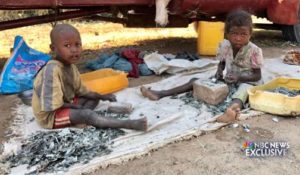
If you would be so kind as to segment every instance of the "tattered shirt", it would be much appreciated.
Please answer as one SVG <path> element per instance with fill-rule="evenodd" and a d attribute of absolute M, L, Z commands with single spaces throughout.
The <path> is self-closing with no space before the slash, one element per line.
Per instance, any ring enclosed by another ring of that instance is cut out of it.
<path fill-rule="evenodd" d="M 243 74 L 243 75 L 252 73 L 253 69 L 258 69 L 262 67 L 263 63 L 263 57 L 261 48 L 260 48 L 251 42 L 241 48 L 238 52 L 234 58 L 233 54 L 233 50 L 230 41 L 225 39 L 219 45 L 217 53 L 216 58 L 217 59 L 221 61 L 225 61 L 225 69 L 227 73 L 231 73 L 240 75 Z"/>
<path fill-rule="evenodd" d="M 40 71 L 37 75 L 34 82 L 33 94 L 32 103 L 33 111 L 37 121 L 42 127 L 47 128 L 52 128 L 53 126 L 55 111 L 61 107 L 62 107 L 64 103 L 72 103 L 75 96 L 77 97 L 85 95 L 89 92 L 82 82 L 80 78 L 80 74 L 76 66 L 72 64 L 70 65 L 66 65 L 56 60 L 50 60 Z"/>

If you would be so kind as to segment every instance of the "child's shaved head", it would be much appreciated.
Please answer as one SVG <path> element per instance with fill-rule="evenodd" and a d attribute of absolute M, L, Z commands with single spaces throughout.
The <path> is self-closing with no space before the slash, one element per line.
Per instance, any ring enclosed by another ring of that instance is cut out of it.
<path fill-rule="evenodd" d="M 82 51 L 82 45 L 81 41 L 80 34 L 76 28 L 68 24 L 59 24 L 54 27 L 51 32 L 50 35 L 51 42 L 50 47 L 53 54 L 53 58 L 67 65 L 76 63 L 80 59 L 80 55 Z"/>
<path fill-rule="evenodd" d="M 57 24 L 51 31 L 50 35 L 51 43 L 52 44 L 54 44 L 57 38 L 58 37 L 62 34 L 67 33 L 74 33 L 80 35 L 77 29 L 74 27 L 68 24 Z"/>

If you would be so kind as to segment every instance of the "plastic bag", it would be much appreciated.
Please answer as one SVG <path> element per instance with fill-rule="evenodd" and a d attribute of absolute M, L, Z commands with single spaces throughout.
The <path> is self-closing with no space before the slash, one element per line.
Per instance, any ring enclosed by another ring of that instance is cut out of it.
<path fill-rule="evenodd" d="M 50 55 L 40 52 L 29 47 L 21 36 L 16 36 L 15 38 L 12 56 L 8 59 L 5 65 L 1 74 L 0 83 L 0 94 L 9 94 L 18 93 L 23 91 L 28 90 L 33 88 L 33 84 L 34 78 L 37 73 L 49 60 L 51 58 Z"/>

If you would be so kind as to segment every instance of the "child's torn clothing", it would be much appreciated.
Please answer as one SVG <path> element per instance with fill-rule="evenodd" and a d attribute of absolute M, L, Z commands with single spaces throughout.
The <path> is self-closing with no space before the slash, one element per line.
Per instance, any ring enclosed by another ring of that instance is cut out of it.
<path fill-rule="evenodd" d="M 42 69 L 36 77 L 34 85 L 32 101 L 32 105 L 34 113 L 38 122 L 42 127 L 47 128 L 53 128 L 54 118 L 56 109 L 59 109 L 65 102 L 72 103 L 75 96 L 79 96 L 87 94 L 89 91 L 82 83 L 80 78 L 80 74 L 76 66 L 73 64 L 67 66 L 59 61 L 55 60 L 50 60 Z"/>
<path fill-rule="evenodd" d="M 237 53 L 235 57 L 234 58 L 232 46 L 230 42 L 230 41 L 225 39 L 219 46 L 216 58 L 221 61 L 225 62 L 225 66 L 226 74 L 245 75 L 252 74 L 252 70 L 255 69 L 260 69 L 263 64 L 263 59 L 262 50 L 254 44 L 253 43 L 249 41 L 247 45 L 243 46 Z M 258 80 L 260 81 L 253 82 L 241 83 L 236 84 L 238 87 L 237 93 L 233 94 L 232 98 L 240 99 L 243 103 L 244 106 L 246 101 L 247 101 L 248 97 L 247 89 L 253 86 L 254 85 L 258 85 L 263 83 L 262 79 Z"/>
<path fill-rule="evenodd" d="M 225 67 L 226 73 L 237 74 L 239 75 L 244 74 L 250 74 L 252 73 L 252 69 L 258 69 L 262 67 L 263 63 L 263 57 L 261 48 L 260 48 L 251 42 L 248 42 L 248 44 L 242 47 L 237 53 L 235 57 L 234 58 L 232 46 L 230 42 L 230 41 L 225 39 L 224 41 L 220 43 L 219 47 L 217 52 L 216 59 L 222 61 L 220 62 L 225 62 Z M 259 83 L 260 85 L 260 81 L 256 82 L 251 82 L 251 84 Z"/>

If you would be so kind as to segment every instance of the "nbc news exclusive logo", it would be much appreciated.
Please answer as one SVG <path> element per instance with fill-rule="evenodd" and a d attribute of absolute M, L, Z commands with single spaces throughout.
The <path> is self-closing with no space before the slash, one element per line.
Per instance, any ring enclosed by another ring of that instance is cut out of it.
<path fill-rule="evenodd" d="M 276 142 L 278 141 L 270 142 L 261 142 L 245 141 L 242 146 L 242 149 L 247 157 L 270 157 L 283 156 L 287 155 L 288 150 L 290 147 L 289 143 L 287 142 Z"/>

